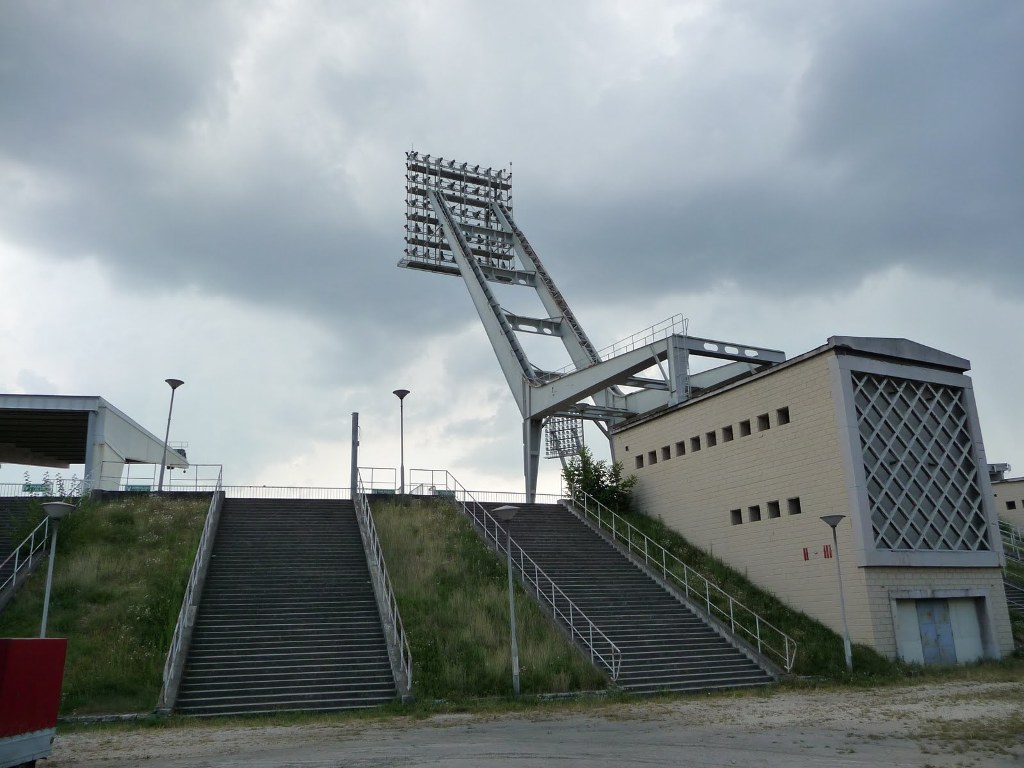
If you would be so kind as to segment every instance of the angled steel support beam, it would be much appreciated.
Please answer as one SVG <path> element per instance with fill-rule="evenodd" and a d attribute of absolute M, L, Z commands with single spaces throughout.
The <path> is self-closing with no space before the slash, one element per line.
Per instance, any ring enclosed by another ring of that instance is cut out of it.
<path fill-rule="evenodd" d="M 505 311 L 506 318 L 515 331 L 520 332 L 531 333 L 554 337 L 560 337 L 563 335 L 562 330 L 562 322 L 560 319 L 534 318 L 518 315 L 511 312 Z"/>
<path fill-rule="evenodd" d="M 534 378 L 533 369 L 504 312 L 490 288 L 477 260 L 470 255 L 470 250 L 447 205 L 439 193 L 431 189 L 427 194 L 429 202 L 442 226 L 463 279 L 509 386 L 523 415 L 527 413 L 528 402 L 526 383 Z"/>
<path fill-rule="evenodd" d="M 663 339 L 618 356 L 543 384 L 537 384 L 529 388 L 529 417 L 540 418 L 565 409 L 578 401 L 615 385 L 623 383 L 636 374 L 652 366 L 652 359 L 663 360 L 667 354 L 668 340 Z M 658 393 L 665 399 L 665 393 Z"/>

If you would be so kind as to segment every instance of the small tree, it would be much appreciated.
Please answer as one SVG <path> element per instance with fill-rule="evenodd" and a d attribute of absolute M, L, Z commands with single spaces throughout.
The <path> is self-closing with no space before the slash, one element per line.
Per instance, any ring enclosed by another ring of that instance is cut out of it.
<path fill-rule="evenodd" d="M 576 456 L 568 460 L 563 470 L 563 478 L 570 489 L 582 491 L 611 509 L 624 512 L 629 509 L 632 490 L 638 480 L 635 475 L 623 477 L 623 465 L 619 462 L 610 463 L 604 460 L 595 460 L 589 449 L 584 446 Z"/>

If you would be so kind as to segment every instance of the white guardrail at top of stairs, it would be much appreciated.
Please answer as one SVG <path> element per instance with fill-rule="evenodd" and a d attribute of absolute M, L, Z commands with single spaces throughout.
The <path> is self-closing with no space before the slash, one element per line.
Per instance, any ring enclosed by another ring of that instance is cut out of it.
<path fill-rule="evenodd" d="M 432 488 L 431 495 L 449 498 L 457 503 L 483 534 L 485 541 L 499 553 L 507 555 L 510 546 L 514 574 L 523 586 L 533 593 L 542 605 L 551 611 L 553 618 L 567 628 L 574 641 L 583 645 L 592 662 L 605 668 L 613 681 L 618 679 L 621 663 L 621 650 L 600 629 L 544 572 L 515 541 L 506 535 L 505 530 L 486 508 L 446 470 L 415 470 L 419 473 L 429 473 L 428 487 Z"/>
<path fill-rule="evenodd" d="M 382 550 L 360 470 L 359 470 L 356 493 L 353 494 L 354 506 L 359 519 L 369 564 L 374 571 L 379 589 L 378 598 L 383 612 L 382 619 L 385 623 L 385 632 L 389 635 L 399 666 L 399 670 L 403 679 L 398 681 L 403 696 L 411 693 L 412 683 L 412 655 Z"/>
<path fill-rule="evenodd" d="M 797 645 L 794 640 L 754 611 L 745 606 L 701 574 L 688 566 L 681 560 L 616 513 L 584 492 L 572 489 L 571 500 L 577 512 L 607 533 L 618 543 L 685 594 L 688 600 L 705 610 L 707 615 L 729 628 L 734 635 L 748 643 L 764 656 L 781 665 L 786 672 L 791 672 L 796 659 Z"/>

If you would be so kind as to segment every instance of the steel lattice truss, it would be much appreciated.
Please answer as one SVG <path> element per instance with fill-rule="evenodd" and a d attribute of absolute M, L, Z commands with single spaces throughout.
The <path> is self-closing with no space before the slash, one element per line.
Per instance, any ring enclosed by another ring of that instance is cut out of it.
<path fill-rule="evenodd" d="M 979 485 L 963 389 L 938 384 L 856 372 L 851 374 L 875 546 L 887 550 L 934 551 L 984 551 L 989 549 L 982 495 Z"/>

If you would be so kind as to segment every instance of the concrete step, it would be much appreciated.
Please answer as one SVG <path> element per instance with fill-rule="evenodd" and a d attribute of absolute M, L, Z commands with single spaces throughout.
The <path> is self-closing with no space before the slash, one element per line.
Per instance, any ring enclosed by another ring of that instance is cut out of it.
<path fill-rule="evenodd" d="M 379 705 L 393 700 L 397 692 L 352 502 L 323 501 L 233 500 L 225 502 L 175 710 L 187 714 L 210 715 L 305 710 L 330 711 Z"/>

